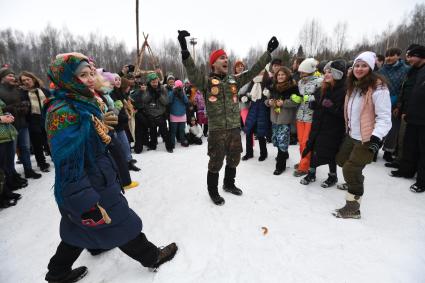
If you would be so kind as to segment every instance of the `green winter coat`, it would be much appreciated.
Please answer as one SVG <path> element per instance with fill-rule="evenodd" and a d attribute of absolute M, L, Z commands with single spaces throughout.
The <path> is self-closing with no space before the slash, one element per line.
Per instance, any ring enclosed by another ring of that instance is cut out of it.
<path fill-rule="evenodd" d="M 238 90 L 260 73 L 260 72 L 271 60 L 271 56 L 269 52 L 265 52 L 249 71 L 245 72 L 238 76 L 231 75 L 227 75 L 223 78 L 215 74 L 205 77 L 201 73 L 195 66 L 192 57 L 189 56 L 183 63 L 186 68 L 189 80 L 204 94 L 208 119 L 209 130 L 212 131 L 239 128 L 240 126 L 240 116 Z"/>
<path fill-rule="evenodd" d="M 0 123 L 0 143 L 4 143 L 8 142 L 13 141 L 16 139 L 17 135 L 17 131 L 13 125 L 11 124 L 6 124 Z M 6 105 L 1 99 L 0 102 L 0 116 L 4 115 L 3 110 L 3 109 Z"/>

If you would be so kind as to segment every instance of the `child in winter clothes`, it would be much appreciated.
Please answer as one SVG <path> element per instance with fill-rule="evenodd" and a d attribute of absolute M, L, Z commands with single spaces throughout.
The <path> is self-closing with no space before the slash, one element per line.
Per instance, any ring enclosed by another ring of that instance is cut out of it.
<path fill-rule="evenodd" d="M 196 113 L 197 119 L 197 123 L 199 123 L 199 125 L 203 125 L 203 133 L 206 138 L 208 135 L 208 120 L 206 111 L 205 102 L 204 98 L 202 94 L 198 89 L 196 93 L 194 100 L 197 112 Z"/>
<path fill-rule="evenodd" d="M 190 123 L 186 126 L 186 136 L 189 143 L 190 144 L 196 144 L 201 145 L 202 143 L 202 138 L 203 132 L 201 127 L 198 123 L 195 117 L 191 117 Z"/>
<path fill-rule="evenodd" d="M 296 102 L 300 103 L 297 113 L 296 121 L 300 155 L 301 155 L 305 148 L 311 130 L 313 111 L 310 107 L 310 102 L 314 101 L 314 92 L 321 87 L 321 84 L 323 79 L 314 75 L 317 69 L 318 62 L 313 58 L 307 58 L 299 65 L 298 71 L 300 72 L 301 78 L 298 83 L 298 85 L 301 96 Z M 295 177 L 306 175 L 310 166 L 310 153 L 304 157 L 302 157 L 294 173 Z"/>
<path fill-rule="evenodd" d="M 174 149 L 176 136 L 178 141 L 180 142 L 182 146 L 186 147 L 189 146 L 184 133 L 185 131 L 185 125 L 187 120 L 186 113 L 186 107 L 188 103 L 188 99 L 183 90 L 183 84 L 180 80 L 176 80 L 174 85 L 173 90 L 168 92 L 168 97 L 170 108 L 170 125 L 171 143 Z"/>
<path fill-rule="evenodd" d="M 288 150 L 290 139 L 290 125 L 294 120 L 298 105 L 300 104 L 294 101 L 298 101 L 299 94 L 298 87 L 295 81 L 293 80 L 291 72 L 287 67 L 282 67 L 274 74 L 274 83 L 271 88 L 271 93 L 270 98 L 265 101 L 265 105 L 271 108 L 270 115 L 270 119 L 272 123 L 272 141 L 274 146 L 278 148 L 278 153 L 277 157 L 276 168 L 273 174 L 276 175 L 280 175 L 286 168 L 286 161 L 289 157 Z"/>

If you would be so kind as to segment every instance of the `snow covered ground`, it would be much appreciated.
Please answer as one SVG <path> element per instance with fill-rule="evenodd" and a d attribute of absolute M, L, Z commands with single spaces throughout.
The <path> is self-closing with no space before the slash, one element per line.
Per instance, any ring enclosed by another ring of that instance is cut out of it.
<path fill-rule="evenodd" d="M 161 143 L 157 151 L 134 155 L 142 169 L 141 173 L 132 173 L 133 179 L 140 182 L 140 186 L 127 192 L 126 196 L 131 206 L 142 218 L 146 235 L 154 244 L 163 245 L 175 240 L 180 248 L 174 260 L 163 265 L 157 273 L 151 272 L 116 249 L 95 257 L 84 251 L 74 266 L 85 265 L 89 268 L 89 274 L 80 282 L 215 282 L 421 282 L 425 282 L 425 194 L 414 194 L 408 190 L 412 180 L 390 178 L 381 158 L 377 163 L 367 166 L 365 172 L 365 195 L 362 202 L 362 220 L 343 220 L 334 218 L 330 213 L 336 208 L 343 206 L 345 193 L 334 188 L 322 189 L 319 183 L 327 177 L 327 166 L 319 167 L 316 182 L 306 187 L 298 183 L 300 179 L 292 176 L 293 168 L 299 157 L 296 146 L 291 146 L 287 171 L 278 177 L 272 174 L 275 164 L 276 149 L 268 144 L 269 158 L 262 163 L 258 162 L 258 144 L 255 148 L 256 158 L 241 163 L 238 168 L 237 183 L 244 191 L 242 198 L 220 191 L 227 202 L 223 207 L 217 207 L 209 199 L 206 188 L 207 158 L 205 145 L 186 148 L 178 146 L 173 154 L 167 153 Z M 47 264 L 59 242 L 59 214 L 54 200 L 52 188 L 54 173 L 50 172 L 38 180 L 31 180 L 28 187 L 19 191 L 24 196 L 16 207 L 0 211 L 0 283 L 43 282 Z M 338 168 L 339 180 L 343 182 L 342 173 Z M 268 233 L 263 235 L 263 226 L 268 228 Z"/>

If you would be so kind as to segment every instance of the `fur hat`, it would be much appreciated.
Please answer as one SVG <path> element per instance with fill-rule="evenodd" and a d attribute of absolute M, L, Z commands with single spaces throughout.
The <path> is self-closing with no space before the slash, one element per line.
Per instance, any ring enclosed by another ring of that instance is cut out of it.
<path fill-rule="evenodd" d="M 220 50 L 216 50 L 211 53 L 209 61 L 210 65 L 211 67 L 219 57 L 223 55 L 227 55 L 225 51 L 222 49 L 218 49 Z"/>
<path fill-rule="evenodd" d="M 420 58 L 425 59 L 425 46 L 420 45 L 416 44 L 411 44 L 407 49 L 407 50 L 406 54 L 409 56 L 419 57 Z"/>
<path fill-rule="evenodd" d="M 309 74 L 314 73 L 317 69 L 318 62 L 316 59 L 312 58 L 308 58 L 304 60 L 301 63 L 298 68 L 298 72 L 301 72 Z"/>
<path fill-rule="evenodd" d="M 169 80 L 175 80 L 175 79 L 174 75 L 170 73 L 170 75 L 169 73 L 166 79 L 167 83 Z"/>
<path fill-rule="evenodd" d="M 148 84 L 152 81 L 156 79 L 158 79 L 158 75 L 154 72 L 150 73 L 146 76 L 146 83 Z"/>
<path fill-rule="evenodd" d="M 13 72 L 10 68 L 6 67 L 5 68 L 1 68 L 0 71 L 0 80 L 4 78 L 6 76 L 10 74 L 15 74 L 15 72 Z"/>
<path fill-rule="evenodd" d="M 359 61 L 362 61 L 368 64 L 368 65 L 371 69 L 373 71 L 375 67 L 376 58 L 376 54 L 373 52 L 369 51 L 365 51 L 357 56 L 355 59 L 353 64 L 355 64 Z"/>
<path fill-rule="evenodd" d="M 331 70 L 332 76 L 334 80 L 341 80 L 344 76 L 346 69 L 346 61 L 341 59 L 340 60 L 330 61 L 325 65 L 324 70 L 325 71 L 329 69 Z"/>
<path fill-rule="evenodd" d="M 183 88 L 183 82 L 181 80 L 177 80 L 176 82 L 175 80 L 174 88 Z"/>

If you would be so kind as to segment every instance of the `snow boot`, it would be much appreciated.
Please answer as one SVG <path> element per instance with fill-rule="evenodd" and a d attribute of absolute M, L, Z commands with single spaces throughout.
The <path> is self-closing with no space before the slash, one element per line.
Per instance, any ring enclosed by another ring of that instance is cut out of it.
<path fill-rule="evenodd" d="M 225 191 L 239 196 L 242 195 L 242 190 L 235 186 L 235 180 L 236 172 L 236 168 L 232 168 L 228 166 L 226 166 L 225 169 L 225 175 L 223 183 L 223 190 Z"/>
<path fill-rule="evenodd" d="M 83 266 L 81 266 L 70 271 L 65 274 L 58 276 L 51 275 L 50 273 L 47 273 L 44 279 L 50 283 L 69 283 L 76 282 L 85 277 L 88 272 L 88 271 L 87 267 Z"/>
<path fill-rule="evenodd" d="M 311 183 L 316 181 L 316 177 L 315 172 L 313 172 L 309 171 L 307 175 L 303 178 L 300 181 L 301 184 L 306 185 L 310 184 Z"/>
<path fill-rule="evenodd" d="M 246 153 L 242 158 L 243 161 L 245 161 L 249 159 L 253 158 L 253 153 Z"/>
<path fill-rule="evenodd" d="M 37 179 L 41 178 L 42 175 L 38 173 L 37 173 L 32 169 L 25 169 L 25 178 L 30 178 Z"/>
<path fill-rule="evenodd" d="M 282 150 L 278 149 L 278 155 L 276 159 L 276 168 L 274 172 L 272 173 L 275 175 L 279 175 L 283 173 L 286 169 L 286 161 L 288 158 L 289 157 L 288 152 L 280 151 Z"/>
<path fill-rule="evenodd" d="M 49 170 L 50 164 L 46 162 L 42 163 L 37 166 L 41 169 L 39 170 L 45 173 L 49 172 Z"/>
<path fill-rule="evenodd" d="M 390 162 L 394 161 L 394 159 L 391 152 L 385 151 L 384 150 L 383 158 L 386 162 Z"/>
<path fill-rule="evenodd" d="M 214 204 L 219 205 L 223 205 L 225 202 L 225 200 L 219 195 L 218 190 L 218 185 L 219 173 L 215 173 L 208 171 L 207 178 L 207 182 L 208 190 L 210 197 Z"/>
<path fill-rule="evenodd" d="M 321 187 L 324 188 L 328 188 L 334 186 L 338 181 L 337 175 L 334 173 L 329 173 L 327 179 L 321 183 Z"/>
<path fill-rule="evenodd" d="M 399 162 L 397 160 L 393 160 L 395 161 L 385 163 L 384 165 L 385 167 L 398 169 L 400 166 Z"/>
<path fill-rule="evenodd" d="M 411 187 L 410 185 L 410 189 L 412 192 L 419 193 L 425 192 L 425 186 L 418 185 L 416 182 L 415 185 L 414 183 Z"/>
<path fill-rule="evenodd" d="M 137 172 L 141 170 L 141 169 L 136 166 L 134 162 L 130 161 L 129 163 L 128 161 L 128 169 L 134 171 L 136 171 Z"/>
<path fill-rule="evenodd" d="M 158 258 L 155 264 L 154 264 L 150 267 L 156 272 L 159 267 L 160 266 L 164 263 L 169 261 L 173 259 L 178 249 L 176 243 L 172 243 L 168 245 L 167 246 L 158 248 Z"/>
<path fill-rule="evenodd" d="M 348 218 L 359 219 L 361 218 L 360 207 L 361 196 L 357 196 L 347 192 L 346 198 L 346 202 L 345 206 L 339 209 L 336 209 L 333 215 L 338 218 L 342 218 L 346 219 Z"/>

